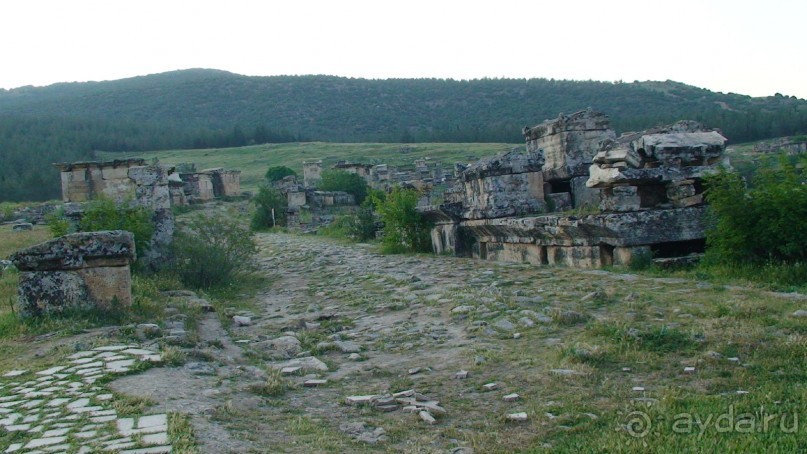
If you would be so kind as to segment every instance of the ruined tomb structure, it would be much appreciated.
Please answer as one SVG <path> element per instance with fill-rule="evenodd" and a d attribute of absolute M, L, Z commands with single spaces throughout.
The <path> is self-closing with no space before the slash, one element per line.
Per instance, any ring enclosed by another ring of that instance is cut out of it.
<path fill-rule="evenodd" d="M 495 260 L 594 268 L 611 265 L 627 265 L 639 254 L 650 254 L 658 258 L 685 256 L 704 248 L 706 208 L 703 199 L 702 178 L 717 171 L 721 164 L 726 140 L 719 132 L 688 121 L 639 133 L 628 133 L 617 139 L 607 125 L 607 116 L 590 111 L 585 111 L 525 129 L 526 149 L 479 161 L 458 173 L 461 186 L 448 193 L 444 204 L 420 209 L 434 224 L 432 240 L 435 252 Z M 581 208 L 596 214 L 579 215 L 559 212 L 559 205 Z M 542 180 L 544 201 L 538 188 Z"/>
<path fill-rule="evenodd" d="M 83 202 L 103 197 L 107 197 L 119 203 L 129 203 L 149 209 L 152 213 L 152 221 L 156 229 L 150 241 L 149 250 L 142 252 L 142 261 L 145 266 L 157 268 L 167 254 L 171 243 L 174 229 L 174 218 L 171 210 L 172 202 L 182 200 L 176 193 L 177 184 L 174 166 L 146 165 L 144 159 L 128 159 L 105 162 L 83 162 L 67 164 L 54 164 L 61 172 L 63 198 L 65 202 Z M 79 219 L 82 213 L 82 208 L 71 207 L 72 218 Z M 173 194 L 171 188 L 172 184 L 175 188 Z M 171 178 L 175 183 L 170 183 Z"/>
<path fill-rule="evenodd" d="M 28 317 L 60 313 L 76 310 L 110 310 L 127 308 L 132 304 L 130 266 L 136 258 L 133 234 L 123 231 L 103 231 L 71 234 L 42 243 L 18 252 L 11 256 L 11 260 L 20 271 L 19 280 L 19 304 L 21 316 Z"/>

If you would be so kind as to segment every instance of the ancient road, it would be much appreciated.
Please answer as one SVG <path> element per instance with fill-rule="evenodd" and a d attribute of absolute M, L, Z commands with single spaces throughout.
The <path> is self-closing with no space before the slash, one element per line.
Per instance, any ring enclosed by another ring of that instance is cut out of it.
<path fill-rule="evenodd" d="M 715 291 L 711 285 L 679 279 L 657 279 L 605 272 L 496 263 L 441 256 L 383 256 L 367 245 L 344 244 L 312 236 L 259 234 L 260 268 L 272 284 L 252 297 L 246 296 L 242 306 L 200 318 L 197 342 L 183 367 L 162 367 L 119 379 L 111 385 L 115 391 L 148 396 L 158 403 L 152 411 L 191 413 L 200 452 L 472 452 L 494 452 L 547 444 L 546 437 L 573 422 L 584 429 L 599 418 L 613 414 L 633 388 L 641 384 L 643 396 L 651 399 L 660 378 L 654 369 L 668 366 L 677 371 L 680 358 L 670 358 L 646 371 L 614 366 L 599 370 L 580 355 L 596 355 L 608 348 L 589 344 L 598 337 L 581 337 L 592 322 L 622 327 L 640 320 L 669 320 L 668 327 L 692 324 L 716 294 L 742 301 L 746 296 L 741 289 Z M 229 322 L 234 315 L 250 319 L 243 327 Z"/>

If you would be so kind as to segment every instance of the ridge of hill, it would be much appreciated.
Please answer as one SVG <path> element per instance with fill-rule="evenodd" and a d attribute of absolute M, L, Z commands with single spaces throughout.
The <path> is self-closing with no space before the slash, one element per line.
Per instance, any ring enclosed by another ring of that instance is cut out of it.
<path fill-rule="evenodd" d="M 245 76 L 219 70 L 190 69 L 102 82 L 61 83 L 43 87 L 24 87 L 0 91 L 0 154 L 5 164 L 0 169 L 0 200 L 38 200 L 58 196 L 58 182 L 48 177 L 51 162 L 93 158 L 94 151 L 131 151 L 236 147 L 252 144 L 311 141 L 409 143 L 415 142 L 494 143 L 521 143 L 521 127 L 589 107 L 609 115 L 617 132 L 638 130 L 682 119 L 692 119 L 721 129 L 733 143 L 807 133 L 807 101 L 783 95 L 755 98 L 743 95 L 718 93 L 672 81 L 622 83 L 536 79 L 488 79 L 466 80 L 438 79 L 360 79 L 321 75 L 299 76 Z"/>

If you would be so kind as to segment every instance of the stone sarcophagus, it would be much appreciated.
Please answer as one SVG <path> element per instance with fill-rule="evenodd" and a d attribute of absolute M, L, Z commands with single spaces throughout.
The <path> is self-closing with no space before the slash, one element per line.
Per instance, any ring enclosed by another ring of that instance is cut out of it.
<path fill-rule="evenodd" d="M 609 127 L 607 115 L 587 110 L 524 129 L 527 149 L 481 160 L 459 172 L 457 187 L 445 193 L 444 204 L 418 208 L 434 225 L 431 234 L 434 251 L 491 260 L 595 268 L 613 265 L 629 265 L 641 256 L 650 257 L 662 266 L 678 263 L 691 263 L 704 250 L 707 219 L 702 179 L 729 165 L 723 161 L 726 139 L 718 130 L 709 129 L 693 121 L 683 121 L 617 137 Z"/>
<path fill-rule="evenodd" d="M 129 307 L 132 301 L 130 264 L 136 259 L 134 238 L 131 232 L 119 231 L 108 231 L 75 233 L 48 241 L 18 252 L 11 256 L 11 260 L 20 271 L 19 294 L 20 315 L 29 317 L 87 310 L 99 310 L 106 311 Z"/>

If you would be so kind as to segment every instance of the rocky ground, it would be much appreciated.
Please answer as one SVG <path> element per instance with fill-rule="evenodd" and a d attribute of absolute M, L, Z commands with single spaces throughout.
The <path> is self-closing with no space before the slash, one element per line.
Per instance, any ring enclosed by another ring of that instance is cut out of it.
<path fill-rule="evenodd" d="M 624 419 L 635 406 L 663 402 L 672 394 L 743 396 L 754 391 L 754 365 L 769 365 L 754 357 L 752 346 L 769 334 L 756 331 L 744 315 L 760 305 L 781 323 L 781 332 L 803 324 L 805 302 L 801 295 L 780 295 L 678 279 L 645 277 L 601 271 L 546 268 L 435 256 L 384 256 L 373 252 L 372 246 L 343 244 L 311 236 L 260 234 L 260 272 L 270 277 L 272 285 L 230 307 L 192 317 L 195 345 L 186 345 L 184 365 L 155 367 L 101 384 L 96 392 L 144 398 L 155 405 L 142 411 L 149 415 L 189 414 L 199 452 L 509 452 L 521 449 L 563 449 L 571 438 L 608 432 L 608 440 L 641 451 Z M 786 348 L 805 338 L 782 338 Z M 163 322 L 162 330 L 186 328 Z M 802 361 L 791 365 L 802 375 Z M 788 373 L 786 361 L 777 366 Z"/>

